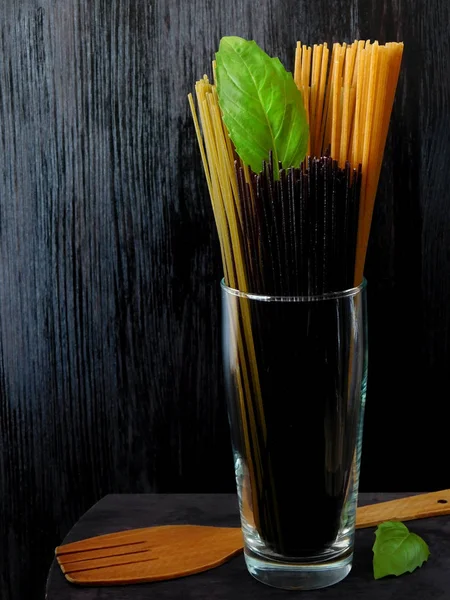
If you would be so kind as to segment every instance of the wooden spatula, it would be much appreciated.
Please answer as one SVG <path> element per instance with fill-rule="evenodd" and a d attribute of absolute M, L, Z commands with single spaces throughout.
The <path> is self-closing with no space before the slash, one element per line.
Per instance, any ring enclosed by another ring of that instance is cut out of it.
<path fill-rule="evenodd" d="M 67 580 L 80 585 L 113 585 L 139 583 L 171 579 L 201 572 L 220 565 L 243 550 L 243 541 L 240 528 L 229 528 L 189 525 L 165 525 L 131 530 L 87 539 L 56 548 L 56 558 Z M 450 514 L 450 490 L 444 490 L 361 507 L 357 509 L 356 527 L 361 528 L 374 526 L 384 521 L 391 520 L 405 521 L 441 515 Z"/>

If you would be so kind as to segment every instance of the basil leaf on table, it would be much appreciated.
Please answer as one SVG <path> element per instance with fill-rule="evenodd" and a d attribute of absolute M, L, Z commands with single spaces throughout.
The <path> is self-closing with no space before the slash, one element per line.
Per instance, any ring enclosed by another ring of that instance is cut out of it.
<path fill-rule="evenodd" d="M 375 580 L 390 575 L 394 575 L 398 576 L 407 572 L 411 572 L 422 565 L 428 558 L 430 554 L 428 546 L 424 540 L 419 536 L 410 532 L 402 522 L 388 521 L 379 525 L 375 533 L 376 539 L 373 548 L 373 567 Z"/>
<path fill-rule="evenodd" d="M 216 57 L 216 72 L 218 97 L 223 119 L 238 154 L 244 162 L 256 172 L 261 170 L 263 160 L 268 160 L 270 150 L 273 154 L 274 174 L 278 179 L 278 160 L 286 168 L 299 166 L 306 154 L 309 132 L 302 96 L 293 79 L 292 74 L 286 71 L 278 58 L 271 58 L 253 41 L 234 36 L 222 37 Z"/>

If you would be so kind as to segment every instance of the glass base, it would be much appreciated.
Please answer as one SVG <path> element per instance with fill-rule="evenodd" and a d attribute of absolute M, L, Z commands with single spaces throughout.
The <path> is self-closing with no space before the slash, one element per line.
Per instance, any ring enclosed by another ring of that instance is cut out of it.
<path fill-rule="evenodd" d="M 304 591 L 328 587 L 341 581 L 348 575 L 352 567 L 353 554 L 349 553 L 326 561 L 305 563 L 282 562 L 267 558 L 252 552 L 247 546 L 244 551 L 247 568 L 250 574 L 260 582 L 273 587 L 290 590 L 300 590 Z"/>

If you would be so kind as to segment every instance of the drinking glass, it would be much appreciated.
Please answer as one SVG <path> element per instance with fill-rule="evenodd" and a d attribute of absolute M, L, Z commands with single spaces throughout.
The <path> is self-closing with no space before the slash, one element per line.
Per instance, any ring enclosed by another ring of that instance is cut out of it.
<path fill-rule="evenodd" d="M 246 564 L 250 574 L 260 581 L 279 588 L 307 590 L 329 586 L 343 579 L 351 569 L 354 543 L 355 521 L 367 376 L 367 329 L 366 280 L 360 286 L 338 292 L 312 296 L 268 296 L 242 292 L 228 287 L 222 280 L 222 338 L 228 414 L 230 426 Z"/>

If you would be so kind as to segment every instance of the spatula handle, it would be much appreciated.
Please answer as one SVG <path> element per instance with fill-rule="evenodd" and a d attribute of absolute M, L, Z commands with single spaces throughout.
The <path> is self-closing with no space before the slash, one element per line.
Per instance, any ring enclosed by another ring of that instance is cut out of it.
<path fill-rule="evenodd" d="M 357 508 L 356 528 L 362 528 L 375 526 L 384 521 L 392 520 L 405 521 L 448 514 L 450 514 L 450 489 L 434 492 L 410 496 L 403 498 L 360 507 Z"/>

